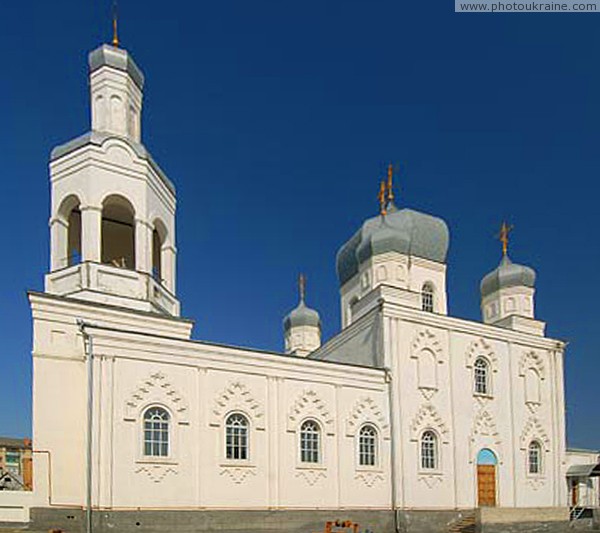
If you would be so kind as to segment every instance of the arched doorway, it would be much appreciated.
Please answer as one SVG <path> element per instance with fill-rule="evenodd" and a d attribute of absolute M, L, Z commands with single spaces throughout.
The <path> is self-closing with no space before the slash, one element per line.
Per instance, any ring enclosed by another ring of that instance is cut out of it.
<path fill-rule="evenodd" d="M 496 506 L 496 480 L 497 458 L 492 450 L 485 448 L 480 450 L 477 456 L 477 502 L 478 506 L 492 507 Z"/>

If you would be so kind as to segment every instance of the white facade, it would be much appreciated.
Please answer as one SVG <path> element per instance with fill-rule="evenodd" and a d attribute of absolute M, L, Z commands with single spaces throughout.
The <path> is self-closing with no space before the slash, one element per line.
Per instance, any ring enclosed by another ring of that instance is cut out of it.
<path fill-rule="evenodd" d="M 562 342 L 545 337 L 533 315 L 533 290 L 521 291 L 530 300 L 525 315 L 513 314 L 494 326 L 448 316 L 445 263 L 396 251 L 372 255 L 341 288 L 343 330 L 320 348 L 320 328 L 301 325 L 287 336 L 286 349 L 301 356 L 306 345 L 316 349 L 305 358 L 191 341 L 192 322 L 179 318 L 179 303 L 175 294 L 175 189 L 139 142 L 143 78 L 126 52 L 105 46 L 91 55 L 92 132 L 54 151 L 51 166 L 51 266 L 44 293 L 30 293 L 33 321 L 33 433 L 36 506 L 86 506 L 86 461 L 92 464 L 92 506 L 101 509 L 443 509 L 474 508 L 482 503 L 478 487 L 478 455 L 488 449 L 495 458 L 493 489 L 496 507 L 567 508 L 567 496 Z M 86 346 L 93 354 L 92 453 L 86 456 L 87 403 Z M 432 301 L 424 302 L 423 287 L 432 288 Z M 93 345 L 85 342 L 79 320 Z M 537 327 L 520 328 L 524 319 Z"/>

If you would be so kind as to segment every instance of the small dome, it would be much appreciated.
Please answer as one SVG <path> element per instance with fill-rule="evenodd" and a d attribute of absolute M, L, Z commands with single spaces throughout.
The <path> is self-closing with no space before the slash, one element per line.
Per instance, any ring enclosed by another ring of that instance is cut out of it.
<path fill-rule="evenodd" d="M 321 328 L 321 323 L 319 315 L 317 311 L 310 308 L 305 305 L 304 300 L 301 300 L 298 306 L 289 313 L 285 318 L 283 322 L 284 330 L 287 332 L 290 328 L 300 326 L 311 326 Z"/>
<path fill-rule="evenodd" d="M 368 219 L 349 241 L 341 247 L 337 254 L 336 265 L 339 280 L 342 285 L 358 273 L 359 265 L 373 256 L 392 251 L 419 257 L 441 263 L 445 263 L 449 244 L 449 233 L 447 225 L 442 219 L 409 209 L 398 210 L 392 204 L 386 216 L 379 216 Z"/>
<path fill-rule="evenodd" d="M 514 263 L 510 259 L 506 254 L 498 267 L 483 278 L 480 285 L 481 295 L 483 298 L 501 289 L 518 286 L 535 287 L 536 273 L 532 268 Z"/>

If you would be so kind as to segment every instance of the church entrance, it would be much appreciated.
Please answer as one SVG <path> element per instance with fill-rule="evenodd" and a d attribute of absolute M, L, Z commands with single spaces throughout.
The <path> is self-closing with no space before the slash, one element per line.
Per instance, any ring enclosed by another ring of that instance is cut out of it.
<path fill-rule="evenodd" d="M 477 498 L 478 506 L 492 507 L 496 506 L 496 477 L 497 459 L 494 453 L 488 449 L 483 449 L 478 453 L 477 460 Z"/>

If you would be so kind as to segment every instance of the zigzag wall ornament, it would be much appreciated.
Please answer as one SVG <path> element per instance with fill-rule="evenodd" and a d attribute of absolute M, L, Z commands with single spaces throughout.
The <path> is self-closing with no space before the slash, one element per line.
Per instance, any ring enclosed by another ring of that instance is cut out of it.
<path fill-rule="evenodd" d="M 418 441 L 422 432 L 427 429 L 432 429 L 437 431 L 441 437 L 441 441 L 446 445 L 449 441 L 450 435 L 447 427 L 442 418 L 432 404 L 423 404 L 420 408 L 413 420 L 410 427 L 412 441 Z"/>
<path fill-rule="evenodd" d="M 263 406 L 254 398 L 249 389 L 243 382 L 237 380 L 229 383 L 220 393 L 215 400 L 210 415 L 210 426 L 220 426 L 226 414 L 232 411 L 239 411 L 249 416 L 255 428 L 261 430 L 265 430 L 265 418 Z"/>
<path fill-rule="evenodd" d="M 257 475 L 254 467 L 223 467 L 220 471 L 220 476 L 226 475 L 230 478 L 233 483 L 238 484 L 242 484 L 248 477 Z"/>
<path fill-rule="evenodd" d="M 133 472 L 137 474 L 144 473 L 149 477 L 151 481 L 155 483 L 159 483 L 163 481 L 169 474 L 177 475 L 178 471 L 174 467 L 170 466 L 162 465 L 144 465 L 137 468 L 137 469 Z"/>
<path fill-rule="evenodd" d="M 475 361 L 479 356 L 483 356 L 489 363 L 493 372 L 498 372 L 498 359 L 494 351 L 485 339 L 479 338 L 471 343 L 466 353 L 466 368 L 472 368 Z"/>
<path fill-rule="evenodd" d="M 521 450 L 527 450 L 529 445 L 532 440 L 537 440 L 544 448 L 546 452 L 549 452 L 551 448 L 550 446 L 551 442 L 539 419 L 535 417 L 530 417 L 523 429 L 520 439 L 520 446 Z"/>
<path fill-rule="evenodd" d="M 328 435 L 333 435 L 335 431 L 334 419 L 325 403 L 313 389 L 305 389 L 293 404 L 289 412 L 287 422 L 287 430 L 293 432 L 298 430 L 298 426 L 306 417 L 313 417 L 320 421 Z"/>
<path fill-rule="evenodd" d="M 313 469 L 301 469 L 296 472 L 295 477 L 300 477 L 304 479 L 306 483 L 310 486 L 314 486 L 320 479 L 324 479 L 327 477 L 325 471 L 321 470 Z"/>
<path fill-rule="evenodd" d="M 125 420 L 130 421 L 135 421 L 139 415 L 139 408 L 153 402 L 169 406 L 177 417 L 179 423 L 184 424 L 189 423 L 189 411 L 187 403 L 183 397 L 172 385 L 167 378 L 166 375 L 159 371 L 151 374 L 144 380 L 138 386 L 126 401 L 125 410 Z"/>
<path fill-rule="evenodd" d="M 384 475 L 380 472 L 375 472 L 361 471 L 355 474 L 355 480 L 360 480 L 369 488 L 373 487 L 377 482 L 381 482 L 385 481 Z"/>
<path fill-rule="evenodd" d="M 361 426 L 366 423 L 373 423 L 381 431 L 383 438 L 390 439 L 390 430 L 388 422 L 380 406 L 370 397 L 362 397 L 357 400 L 349 414 L 346 423 L 346 435 L 350 437 L 354 437 Z"/>
<path fill-rule="evenodd" d="M 418 481 L 423 482 L 430 489 L 434 488 L 437 485 L 443 483 L 444 479 L 442 475 L 426 474 L 418 474 Z"/>
<path fill-rule="evenodd" d="M 545 367 L 544 361 L 541 355 L 535 351 L 531 350 L 524 353 L 520 359 L 518 367 L 520 376 L 524 377 L 528 369 L 532 368 L 536 370 L 540 378 L 540 379 L 544 380 L 546 376 Z"/>
<path fill-rule="evenodd" d="M 429 350 L 435 355 L 436 361 L 440 364 L 444 363 L 443 351 L 441 343 L 439 340 L 437 335 L 429 329 L 421 329 L 416 334 L 411 345 L 411 358 L 418 358 L 421 351 L 425 350 Z"/>
<path fill-rule="evenodd" d="M 478 452 L 483 448 L 487 448 L 493 451 L 499 459 L 499 461 L 502 465 L 502 441 L 496 424 L 491 414 L 487 411 L 483 410 L 478 413 L 474 420 L 472 430 L 469 439 L 469 461 L 471 464 L 475 462 Z"/>

